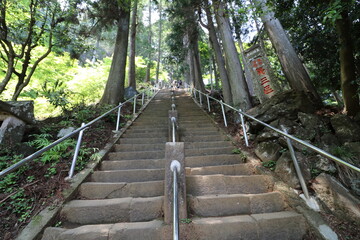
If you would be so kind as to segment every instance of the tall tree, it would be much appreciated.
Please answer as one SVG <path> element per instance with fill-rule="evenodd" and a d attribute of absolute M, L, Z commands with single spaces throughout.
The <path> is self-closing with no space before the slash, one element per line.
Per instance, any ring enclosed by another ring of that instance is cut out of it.
<path fill-rule="evenodd" d="M 64 12 L 60 5 L 57 1 L 43 1 L 37 0 L 8 2 L 7 0 L 2 0 L 0 4 L 0 44 L 2 49 L 0 53 L 1 60 L 6 64 L 6 73 L 0 84 L 0 93 L 3 92 L 14 75 L 17 79 L 17 83 L 11 100 L 17 100 L 21 92 L 29 83 L 40 62 L 46 58 L 50 53 L 55 43 L 54 42 L 56 31 L 61 31 L 61 24 L 68 18 L 71 13 L 70 9 Z M 32 53 L 40 47 L 45 47 L 45 51 L 37 56 Z"/>
<path fill-rule="evenodd" d="M 147 69 L 146 73 L 145 82 L 150 82 L 150 75 L 152 55 L 152 23 L 151 19 L 152 11 L 152 2 L 153 1 L 149 0 L 149 5 L 148 7 L 149 11 L 149 15 L 148 38 L 148 57 L 147 61 L 148 61 L 147 65 Z"/>
<path fill-rule="evenodd" d="M 296 51 L 299 52 L 306 62 L 310 72 L 316 80 L 315 84 L 322 93 L 326 96 L 332 93 L 340 104 L 341 102 L 337 92 L 341 88 L 343 91 L 342 97 L 348 101 L 347 105 L 354 106 L 354 110 L 350 110 L 350 114 L 347 106 L 345 110 L 350 115 L 356 114 L 358 107 L 358 96 L 356 92 L 359 82 L 354 80 L 348 81 L 342 78 L 340 69 L 346 69 L 345 65 L 350 67 L 351 76 L 350 78 L 354 79 L 354 64 L 360 66 L 360 58 L 356 58 L 360 53 L 359 43 L 360 35 L 360 22 L 356 20 L 360 15 L 360 1 L 335 1 L 329 0 L 325 1 L 309 0 L 303 0 L 299 2 L 294 0 L 290 1 L 274 1 L 276 14 L 288 31 L 292 41 L 296 47 Z M 341 32 L 337 31 L 337 25 L 344 21 L 346 27 L 344 34 L 347 40 L 346 41 L 340 40 Z M 344 52 L 349 60 L 344 61 L 343 57 L 339 58 Z M 356 79 L 359 79 L 360 67 L 358 67 L 358 74 Z M 341 45 L 349 49 L 342 51 L 343 47 Z M 345 62 L 351 63 L 349 65 Z M 344 62 L 346 64 L 341 66 Z"/>
<path fill-rule="evenodd" d="M 216 19 L 220 33 L 221 38 L 223 45 L 224 52 L 226 60 L 228 75 L 229 77 L 232 95 L 232 101 L 235 107 L 245 110 L 250 109 L 251 105 L 250 97 L 248 89 L 247 84 L 244 78 L 244 75 L 236 47 L 234 41 L 232 34 L 228 17 L 225 10 L 225 5 L 223 1 L 217 1 L 214 6 Z"/>
<path fill-rule="evenodd" d="M 289 40 L 279 20 L 275 16 L 274 12 L 268 8 L 266 0 L 252 0 L 255 4 L 261 17 L 262 21 L 274 48 L 275 48 L 277 54 L 283 69 L 283 71 L 292 89 L 299 92 L 305 92 L 315 104 L 321 105 L 321 99 L 312 83 L 308 74 L 303 64 Z"/>
<path fill-rule="evenodd" d="M 156 83 L 160 82 L 159 81 L 159 74 L 161 61 L 162 51 L 162 0 L 159 0 L 159 31 L 158 48 L 157 66 L 156 69 Z"/>
<path fill-rule="evenodd" d="M 129 31 L 129 27 L 131 7 L 131 1 L 127 0 L 119 1 L 119 3 L 115 1 L 107 0 L 112 2 L 106 7 L 111 7 L 111 10 L 116 12 L 117 16 L 117 34 L 112 62 L 110 71 L 104 93 L 100 101 L 101 104 L 110 104 L 114 105 L 118 103 L 123 100 L 124 96 L 124 90 L 125 76 L 126 66 L 127 52 Z"/>
<path fill-rule="evenodd" d="M 356 71 L 354 55 L 353 43 L 351 35 L 351 24 L 348 13 L 351 2 L 350 0 L 342 0 L 340 1 L 335 1 L 335 4 L 338 4 L 341 9 L 339 13 L 341 17 L 336 19 L 335 22 L 336 30 L 338 35 L 338 39 L 340 46 L 339 56 L 340 58 L 341 82 L 341 89 L 342 89 L 345 108 L 344 110 L 348 115 L 353 116 L 360 112 L 359 95 L 357 91 L 358 87 L 356 80 Z"/>
<path fill-rule="evenodd" d="M 206 14 L 207 21 L 207 25 L 203 24 L 203 26 L 207 28 L 209 32 L 209 36 L 211 45 L 213 47 L 216 61 L 218 67 L 220 78 L 222 83 L 222 87 L 224 99 L 225 103 L 232 105 L 232 98 L 229 80 L 227 70 L 226 72 L 225 62 L 221 49 L 217 36 L 213 20 L 213 16 L 211 10 L 211 8 L 207 0 L 206 0 L 204 5 L 204 9 Z M 216 73 L 216 69 L 214 69 L 215 71 Z"/>
<path fill-rule="evenodd" d="M 138 4 L 138 0 L 134 0 L 132 4 L 133 4 L 132 8 L 131 23 L 130 42 L 130 46 L 129 67 L 129 75 L 128 73 L 129 81 L 129 86 L 135 89 L 136 89 L 136 74 L 135 76 L 136 70 L 135 62 L 136 52 L 136 43 L 137 23 L 137 14 Z"/>

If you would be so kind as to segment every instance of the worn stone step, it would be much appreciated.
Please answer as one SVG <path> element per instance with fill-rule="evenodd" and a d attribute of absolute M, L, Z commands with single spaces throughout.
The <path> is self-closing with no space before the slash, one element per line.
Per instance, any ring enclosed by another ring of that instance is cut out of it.
<path fill-rule="evenodd" d="M 273 186 L 273 182 L 269 176 L 259 175 L 240 176 L 218 175 L 191 175 L 186 177 L 186 182 L 187 194 L 195 196 L 211 195 L 216 194 L 251 194 L 266 193 L 272 191 Z"/>
<path fill-rule="evenodd" d="M 194 132 L 198 133 L 205 132 L 221 132 L 214 126 L 199 128 L 183 128 L 180 126 L 179 130 L 185 133 L 190 133 Z"/>
<path fill-rule="evenodd" d="M 141 169 L 159 169 L 164 168 L 165 164 L 165 159 L 145 159 L 143 160 L 127 160 L 113 161 L 107 160 L 102 162 L 101 165 L 100 170 L 104 171 L 109 170 L 120 170 Z"/>
<path fill-rule="evenodd" d="M 125 132 L 128 133 L 146 133 L 144 134 L 153 133 L 159 133 L 157 132 L 167 133 L 168 131 L 168 127 L 154 128 L 148 127 L 150 128 L 130 128 Z"/>
<path fill-rule="evenodd" d="M 111 160 L 126 160 L 145 159 L 160 159 L 164 158 L 166 152 L 157 150 L 158 151 L 143 151 L 133 152 L 135 151 L 127 152 L 110 152 L 108 155 L 108 159 Z"/>
<path fill-rule="evenodd" d="M 121 151 L 125 152 L 138 151 L 150 151 L 159 150 L 163 150 L 165 149 L 165 145 L 164 143 L 160 143 L 156 144 L 156 143 L 154 144 L 116 144 L 114 147 L 114 151 Z"/>
<path fill-rule="evenodd" d="M 97 200 L 75 200 L 71 201 L 64 206 L 60 214 L 63 219 L 69 223 L 86 225 L 84 224 L 100 224 L 124 222 L 131 222 L 150 221 L 162 216 L 163 197 L 139 198 L 121 198 Z"/>
<path fill-rule="evenodd" d="M 255 169 L 251 166 L 248 165 L 250 164 L 241 163 L 243 164 L 222 165 L 218 166 L 209 166 L 203 167 L 191 168 L 187 167 L 186 170 L 186 174 L 189 175 L 213 175 L 217 174 L 230 175 L 250 175 L 255 173 Z"/>
<path fill-rule="evenodd" d="M 210 142 L 185 142 L 185 149 L 191 149 L 196 148 L 194 149 L 200 148 L 204 148 L 221 147 L 231 147 L 235 148 L 231 142 L 229 141 L 216 141 L 214 138 L 214 141 Z"/>
<path fill-rule="evenodd" d="M 127 131 L 135 133 L 140 133 L 147 132 L 145 133 L 160 132 L 168 132 L 169 127 L 167 125 L 157 126 L 157 127 L 149 125 L 150 126 L 133 126 L 127 130 Z"/>
<path fill-rule="evenodd" d="M 270 192 L 272 193 L 252 194 L 230 194 L 224 195 L 222 194 L 216 195 L 196 196 L 198 197 L 188 196 L 188 206 L 190 211 L 195 215 L 201 217 L 208 217 L 227 216 L 249 214 L 253 214 L 275 212 L 279 212 L 284 210 L 285 206 L 284 201 L 280 193 L 276 192 Z"/>
<path fill-rule="evenodd" d="M 149 181 L 147 182 L 121 183 L 115 183 L 87 182 L 80 185 L 79 193 L 82 198 L 91 199 L 104 199 L 119 198 L 134 197 L 132 198 L 141 197 L 149 197 L 164 196 L 164 181 Z"/>
<path fill-rule="evenodd" d="M 110 239 L 133 240 L 139 239 L 144 240 L 148 240 L 161 239 L 162 235 L 162 229 L 163 221 L 157 220 L 146 222 L 120 223 L 112 224 L 87 225 L 72 229 L 68 229 L 51 227 L 46 229 L 43 236 L 42 240 L 108 240 Z"/>
<path fill-rule="evenodd" d="M 223 154 L 231 154 L 234 147 L 216 147 L 212 148 L 206 148 L 194 149 L 196 148 L 190 149 L 186 149 L 185 152 L 185 156 L 201 156 Z"/>
<path fill-rule="evenodd" d="M 123 170 L 101 171 L 95 171 L 91 176 L 91 181 L 94 182 L 138 182 L 153 181 L 164 180 L 164 169 L 136 169 L 134 170 Z"/>
<path fill-rule="evenodd" d="M 147 144 L 162 143 L 166 144 L 167 139 L 166 137 L 163 137 L 159 138 L 120 138 L 120 144 Z"/>
<path fill-rule="evenodd" d="M 164 138 L 168 137 L 168 132 L 161 132 L 145 133 L 132 133 L 128 132 L 130 133 L 126 133 L 121 137 L 126 138 L 159 138 L 164 137 Z"/>
<path fill-rule="evenodd" d="M 194 167 L 213 166 L 223 165 L 236 164 L 243 163 L 243 161 L 239 155 L 235 154 L 225 154 L 221 155 L 215 155 L 199 156 L 185 157 L 186 167 Z"/>
<path fill-rule="evenodd" d="M 246 215 L 222 217 L 214 217 L 193 219 L 192 223 L 194 226 L 194 233 L 198 240 L 220 240 L 218 239 L 235 240 L 243 239 L 250 240 L 278 240 L 282 239 L 291 240 L 301 240 L 306 233 L 306 223 L 302 215 L 289 211 L 284 212 L 266 213 L 260 214 Z"/>
<path fill-rule="evenodd" d="M 191 131 L 184 131 L 180 129 L 178 134 L 184 137 L 190 137 L 188 138 L 195 136 L 214 136 L 214 139 L 212 140 L 216 139 L 217 136 L 222 136 L 223 134 L 215 129 L 214 130 L 206 131 L 197 131 L 199 130 Z"/>
<path fill-rule="evenodd" d="M 214 138 L 216 138 L 216 140 L 221 140 L 225 141 L 230 139 L 228 137 L 223 135 L 218 134 L 216 135 L 206 135 L 188 136 L 181 136 L 180 140 L 186 142 L 203 142 L 214 141 Z"/>

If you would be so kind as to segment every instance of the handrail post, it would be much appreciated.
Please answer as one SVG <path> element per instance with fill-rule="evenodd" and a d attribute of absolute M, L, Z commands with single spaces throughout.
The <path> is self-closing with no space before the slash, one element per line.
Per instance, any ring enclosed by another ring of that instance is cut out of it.
<path fill-rule="evenodd" d="M 209 111 L 210 112 L 211 111 L 210 106 L 210 101 L 208 93 L 206 96 L 207 96 L 208 112 Z"/>
<path fill-rule="evenodd" d="M 172 142 L 175 143 L 176 141 L 176 117 L 171 117 L 172 127 Z"/>
<path fill-rule="evenodd" d="M 135 95 L 133 101 L 134 105 L 133 103 L 133 115 L 135 115 L 136 111 L 137 96 L 138 95 Z"/>
<path fill-rule="evenodd" d="M 220 104 L 221 104 L 222 111 L 224 122 L 225 127 L 227 127 L 227 121 L 224 107 L 223 102 L 224 101 L 220 100 Z"/>
<path fill-rule="evenodd" d="M 119 131 L 120 126 L 120 122 L 121 114 L 122 103 L 120 101 L 118 108 L 117 116 L 116 131 Z"/>
<path fill-rule="evenodd" d="M 295 169 L 301 185 L 303 191 L 306 198 L 307 199 L 309 199 L 310 198 L 308 190 L 300 167 L 297 160 L 294 149 L 292 145 L 291 140 L 285 136 L 287 143 L 294 165 Z M 282 130 L 286 133 L 288 133 L 286 129 L 282 124 L 281 126 Z"/>
<path fill-rule="evenodd" d="M 85 129 L 84 129 L 80 131 L 79 134 L 75 150 L 74 155 L 72 161 L 71 167 L 69 172 L 68 179 L 71 179 L 73 177 L 75 169 L 76 163 L 78 156 L 78 155 L 81 145 L 83 133 Z M 83 127 L 85 124 L 86 123 L 82 123 L 81 127 Z"/>
<path fill-rule="evenodd" d="M 178 197 L 178 185 L 177 174 L 180 173 L 181 167 L 180 161 L 174 160 L 171 162 L 170 169 L 173 173 L 173 238 L 174 240 L 178 240 L 179 238 L 179 216 Z"/>
<path fill-rule="evenodd" d="M 142 92 L 142 107 L 144 104 L 145 92 Z"/>
<path fill-rule="evenodd" d="M 199 102 L 202 107 L 202 93 L 199 92 Z"/>
<path fill-rule="evenodd" d="M 241 120 L 242 127 L 245 141 L 247 147 L 249 146 L 247 133 L 246 130 L 244 118 L 241 112 L 243 111 L 240 109 L 239 108 L 239 113 Z"/>

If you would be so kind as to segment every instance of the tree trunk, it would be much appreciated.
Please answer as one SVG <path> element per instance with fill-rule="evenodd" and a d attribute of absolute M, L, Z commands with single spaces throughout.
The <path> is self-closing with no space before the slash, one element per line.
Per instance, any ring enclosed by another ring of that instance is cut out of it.
<path fill-rule="evenodd" d="M 158 50 L 157 66 L 156 71 L 156 83 L 160 82 L 159 81 L 159 75 L 161 59 L 161 53 L 162 47 L 161 49 L 162 39 L 162 0 L 159 0 L 159 13 L 160 17 L 159 22 L 159 33 Z"/>
<path fill-rule="evenodd" d="M 151 0 L 149 0 L 149 27 L 148 44 L 148 57 L 147 61 L 148 61 L 146 74 L 145 81 L 146 82 L 150 82 L 150 77 L 151 71 L 150 73 L 151 68 L 152 50 L 152 26 L 151 17 L 152 11 L 151 4 Z"/>
<path fill-rule="evenodd" d="M 215 84 L 215 88 L 218 89 L 219 87 L 219 75 L 217 69 L 215 57 L 212 54 L 212 63 L 214 75 Z M 231 91 L 228 92 L 231 94 Z M 231 98 L 230 99 L 231 101 Z"/>
<path fill-rule="evenodd" d="M 216 62 L 218 67 L 219 72 L 222 83 L 222 87 L 225 104 L 226 103 L 230 105 L 232 104 L 232 97 L 229 80 L 225 65 L 225 61 L 223 57 L 221 49 L 216 33 L 209 4 L 207 1 L 205 8 L 206 15 L 207 17 L 208 27 L 210 42 L 214 50 Z"/>
<path fill-rule="evenodd" d="M 124 87 L 125 77 L 126 63 L 128 42 L 130 14 L 130 10 L 126 8 L 122 9 L 119 17 L 117 34 L 114 53 L 110 71 L 104 93 L 100 102 L 102 104 L 110 104 L 115 105 L 122 101 L 124 97 Z"/>
<path fill-rule="evenodd" d="M 6 74 L 4 78 L 0 84 L 0 94 L 5 90 L 7 85 L 11 78 L 14 70 L 14 57 L 10 55 L 9 54 L 7 65 L 7 69 Z"/>
<path fill-rule="evenodd" d="M 341 80 L 341 87 L 343 95 L 345 109 L 343 110 L 350 116 L 354 116 L 360 112 L 359 97 L 357 92 L 358 86 L 356 82 L 355 62 L 353 52 L 353 46 L 351 36 L 351 23 L 346 10 L 341 13 L 342 18 L 337 20 L 336 21 L 336 30 L 338 35 L 338 39 L 340 44 L 340 52 L 339 50 L 340 58 Z M 349 1 L 346 0 L 341 1 L 345 4 Z"/>
<path fill-rule="evenodd" d="M 195 79 L 194 77 L 195 86 L 196 88 L 204 93 L 205 93 L 205 88 L 202 76 L 201 66 L 200 59 L 200 55 L 198 45 L 198 40 L 196 37 L 196 41 L 193 42 L 192 47 L 192 52 L 193 52 L 192 56 L 194 59 L 193 64 L 194 62 L 194 69 Z"/>
<path fill-rule="evenodd" d="M 321 99 L 311 81 L 309 76 L 306 71 L 302 63 L 289 40 L 279 20 L 274 16 L 274 12 L 270 11 L 266 5 L 266 0 L 254 0 L 257 5 L 261 8 L 262 13 L 261 18 L 264 24 L 265 30 L 266 30 L 279 58 L 284 73 L 292 89 L 299 92 L 303 92 L 307 93 L 311 100 L 316 104 L 320 106 L 322 105 Z"/>
<path fill-rule="evenodd" d="M 134 4 L 132 9 L 131 24 L 130 43 L 130 53 L 129 62 L 130 60 L 129 67 L 129 75 L 128 73 L 129 81 L 129 86 L 135 89 L 136 89 L 136 68 L 135 64 L 136 50 L 136 43 L 137 23 L 137 14 L 138 0 L 135 0 L 133 4 Z"/>
<path fill-rule="evenodd" d="M 247 85 L 245 80 L 243 76 L 244 75 L 232 35 L 230 24 L 228 18 L 225 13 L 225 8 L 223 2 L 218 2 L 215 16 L 217 21 L 223 45 L 226 61 L 231 90 L 232 96 L 232 102 L 236 108 L 240 108 L 244 110 L 251 108 L 251 103 Z"/>

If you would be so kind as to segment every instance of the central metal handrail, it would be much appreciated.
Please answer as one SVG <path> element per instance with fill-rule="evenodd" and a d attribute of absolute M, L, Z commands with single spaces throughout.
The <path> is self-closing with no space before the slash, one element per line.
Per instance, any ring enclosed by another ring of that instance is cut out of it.
<path fill-rule="evenodd" d="M 311 149 L 316 152 L 341 164 L 354 170 L 358 172 L 360 172 L 360 168 L 353 165 L 319 148 L 300 139 L 289 134 L 268 124 L 263 122 L 241 110 L 235 108 L 204 93 L 194 88 L 193 87 L 190 91 L 198 92 L 200 96 L 201 95 L 204 95 L 217 102 L 223 106 L 225 106 L 250 119 L 284 136 L 285 137 L 290 139 L 302 145 Z M 244 130 L 244 137 L 246 137 L 246 133 Z M 195 100 L 196 98 L 196 93 L 194 98 Z M 223 114 L 225 118 L 224 110 Z"/>
<path fill-rule="evenodd" d="M 176 141 L 176 124 L 177 122 L 176 117 L 171 117 L 172 127 L 172 142 L 175 143 Z"/>
<path fill-rule="evenodd" d="M 79 128 L 75 130 L 67 135 L 61 138 L 60 138 L 49 145 L 32 154 L 18 162 L 0 172 L 0 178 L 5 176 L 18 169 L 22 166 L 38 157 L 43 153 L 47 151 L 55 146 L 79 133 L 105 117 L 114 111 L 118 109 L 121 109 L 122 106 L 127 103 L 132 101 L 136 102 L 136 100 L 138 96 L 143 94 L 144 93 L 140 93 L 136 95 L 115 107 L 98 117 L 86 124 L 84 124 Z M 118 116 L 117 129 L 118 130 L 120 118 Z M 154 91 L 155 96 L 157 92 Z M 118 111 L 118 114 L 120 114 L 120 111 Z M 73 167 L 70 168 L 73 169 Z M 69 176 L 71 175 L 70 173 Z"/>
<path fill-rule="evenodd" d="M 178 196 L 178 183 L 177 176 L 180 172 L 181 166 L 180 162 L 176 160 L 173 160 L 171 163 L 170 168 L 173 173 L 173 240 L 178 240 L 179 238 L 179 215 Z"/>

